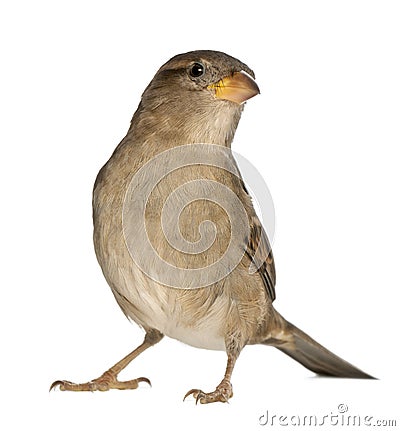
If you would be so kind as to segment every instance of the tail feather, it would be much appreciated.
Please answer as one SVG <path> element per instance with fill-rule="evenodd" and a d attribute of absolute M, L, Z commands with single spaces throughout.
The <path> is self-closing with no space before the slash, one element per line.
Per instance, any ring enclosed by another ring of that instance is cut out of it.
<path fill-rule="evenodd" d="M 278 312 L 275 316 L 278 330 L 272 334 L 272 336 L 263 342 L 263 344 L 272 345 L 280 350 L 300 363 L 304 366 L 317 374 L 327 376 L 347 378 L 374 379 L 374 378 L 336 355 L 318 343 L 309 336 L 294 325 L 284 319 Z"/>

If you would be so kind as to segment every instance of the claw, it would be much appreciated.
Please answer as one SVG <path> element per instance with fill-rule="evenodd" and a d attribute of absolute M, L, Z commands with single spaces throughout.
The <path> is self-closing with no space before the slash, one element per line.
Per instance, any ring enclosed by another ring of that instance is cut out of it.
<path fill-rule="evenodd" d="M 202 401 L 201 400 L 204 399 L 206 394 L 202 391 L 199 391 L 199 392 L 196 397 L 196 404 L 195 402 L 196 406 L 200 400 L 200 403 L 202 403 Z"/>
<path fill-rule="evenodd" d="M 152 386 L 151 382 L 148 378 L 144 377 L 140 377 L 136 379 L 138 383 L 142 382 L 146 382 L 151 388 Z"/>
<path fill-rule="evenodd" d="M 221 397 L 223 398 L 223 402 L 227 403 L 228 405 L 229 403 L 229 399 L 225 394 L 221 393 Z"/>
<path fill-rule="evenodd" d="M 195 398 L 198 397 L 194 395 L 196 393 L 198 394 L 203 391 L 199 390 L 200 389 L 192 389 L 188 391 L 185 395 L 183 399 L 184 402 L 185 400 L 188 396 L 189 396 L 193 394 L 194 396 Z"/>
<path fill-rule="evenodd" d="M 51 385 L 49 389 L 49 392 L 56 389 L 58 387 L 61 389 L 59 390 L 64 390 L 62 389 L 65 383 L 72 384 L 72 382 L 60 380 L 55 380 Z"/>

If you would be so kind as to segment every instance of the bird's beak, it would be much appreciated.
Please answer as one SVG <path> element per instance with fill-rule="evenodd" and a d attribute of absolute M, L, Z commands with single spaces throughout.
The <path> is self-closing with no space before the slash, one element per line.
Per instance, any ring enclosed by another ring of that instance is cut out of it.
<path fill-rule="evenodd" d="M 252 97 L 260 93 L 259 88 L 254 80 L 250 75 L 243 71 L 235 72 L 233 75 L 225 77 L 216 83 L 209 85 L 208 88 L 213 90 L 217 98 L 231 101 L 236 103 L 241 104 Z"/>

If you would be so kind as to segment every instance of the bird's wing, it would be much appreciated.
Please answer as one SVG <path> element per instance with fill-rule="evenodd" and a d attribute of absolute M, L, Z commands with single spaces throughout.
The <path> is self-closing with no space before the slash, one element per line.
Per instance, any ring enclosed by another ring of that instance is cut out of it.
<path fill-rule="evenodd" d="M 263 280 L 266 290 L 271 300 L 274 301 L 276 296 L 275 291 L 276 276 L 274 260 L 271 247 L 266 233 L 262 225 L 253 208 L 251 214 L 249 214 L 250 222 L 250 237 L 247 246 L 246 253 L 250 258 L 252 262 L 250 269 L 251 272 L 258 272 Z M 243 183 L 243 187 L 246 193 L 249 194 L 246 188 Z"/>

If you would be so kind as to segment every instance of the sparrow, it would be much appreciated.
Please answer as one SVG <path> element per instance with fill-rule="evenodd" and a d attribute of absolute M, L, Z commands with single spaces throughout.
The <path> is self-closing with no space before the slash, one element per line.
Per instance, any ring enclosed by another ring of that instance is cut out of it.
<path fill-rule="evenodd" d="M 373 378 L 331 352 L 284 318 L 274 308 L 276 278 L 273 254 L 268 238 L 257 215 L 231 150 L 231 144 L 246 101 L 260 93 L 253 71 L 244 63 L 222 52 L 199 50 L 176 55 L 161 67 L 145 90 L 126 135 L 96 177 L 93 193 L 94 248 L 102 271 L 123 314 L 145 330 L 144 342 L 98 378 L 82 384 L 57 379 L 50 387 L 68 391 L 105 391 L 111 389 L 136 389 L 140 382 L 151 382 L 143 377 L 119 382 L 118 375 L 135 357 L 167 336 L 198 348 L 224 350 L 227 355 L 226 371 L 220 383 L 211 392 L 191 388 L 183 399 L 191 395 L 200 403 L 227 402 L 233 395 L 231 378 L 236 360 L 245 345 L 258 344 L 274 346 L 318 375 L 353 378 Z"/>

